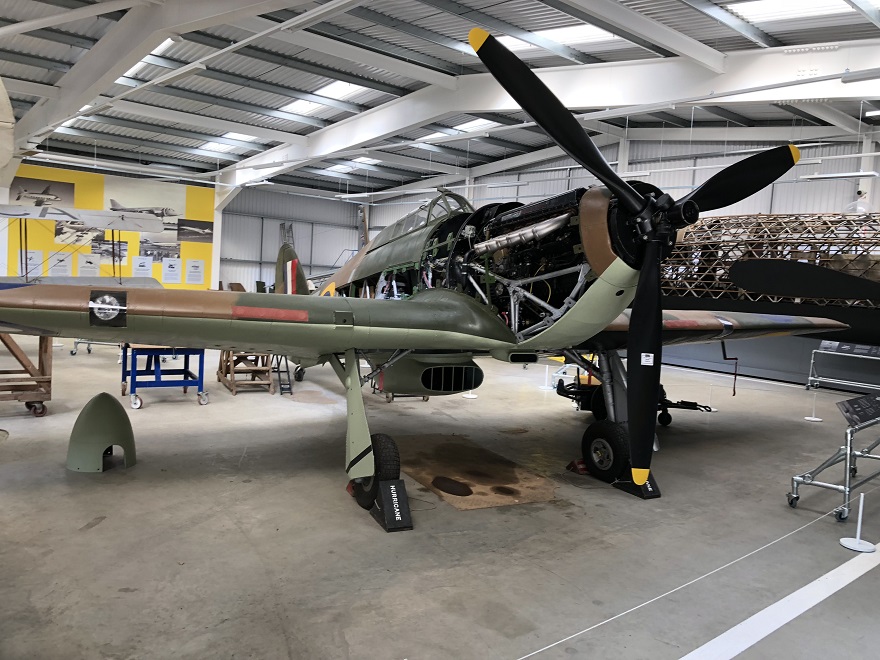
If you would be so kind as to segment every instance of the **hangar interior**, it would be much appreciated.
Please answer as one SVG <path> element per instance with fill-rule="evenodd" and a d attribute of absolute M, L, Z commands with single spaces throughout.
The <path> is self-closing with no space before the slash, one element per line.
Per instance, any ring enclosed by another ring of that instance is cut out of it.
<path fill-rule="evenodd" d="M 4 0 L 0 10 L 0 205 L 0 336 L 14 338 L 0 358 L 0 529 L 0 658 L 492 658 L 559 657 L 764 658 L 814 653 L 872 659 L 880 637 L 871 619 L 877 560 L 841 547 L 840 537 L 880 538 L 871 462 L 831 467 L 834 491 L 807 488 L 844 440 L 872 451 L 872 394 L 878 387 L 880 276 L 880 0 Z M 648 462 L 662 497 L 635 498 L 618 486 L 640 459 L 629 448 L 605 481 L 588 474 L 609 458 L 586 439 L 605 414 L 632 431 L 634 386 L 617 357 L 641 342 L 637 308 L 648 256 L 638 247 L 632 285 L 613 284 L 635 300 L 632 315 L 590 294 L 609 278 L 597 268 L 585 199 L 609 186 L 615 198 L 601 222 L 611 256 L 625 260 L 613 228 L 627 206 L 599 161 L 657 206 L 645 244 L 687 199 L 699 199 L 699 221 L 676 224 L 657 264 L 661 328 L 681 334 L 662 350 L 662 400 L 691 402 L 655 426 L 652 400 Z M 459 217 L 466 269 L 448 296 L 425 264 L 388 263 L 359 280 L 372 249 Z M 388 535 L 350 495 L 379 484 L 380 452 L 369 431 L 392 438 L 414 528 Z M 100 435 L 120 409 L 132 432 L 131 453 L 98 455 L 98 469 L 76 474 L 75 439 Z M 204 370 L 186 386 L 136 391 L 132 350 L 149 354 L 146 370 Z M 424 341 L 471 332 L 472 343 L 437 343 L 428 370 L 418 386 L 395 388 Z M 739 286 L 734 264 L 751 261 L 808 265 L 804 275 L 763 276 L 755 289 Z M 557 115 L 537 116 L 555 97 L 598 150 L 592 156 L 567 142 Z M 804 317 L 830 320 L 821 334 L 738 339 L 761 317 L 761 334 L 785 334 Z M 490 57 L 504 47 L 529 68 L 509 78 L 532 98 L 517 98 Z M 579 237 L 558 262 L 525 252 L 562 234 Z M 365 434 L 377 462 L 359 475 L 352 437 Z M 310 354 L 285 351 L 282 330 L 310 332 Z M 221 383 L 224 360 L 254 387 L 238 393 Z M 720 328 L 688 344 L 695 313 Z M 362 331 L 381 346 L 340 345 L 339 333 Z M 459 380 L 434 390 L 424 378 L 432 368 Z M 423 326 L 415 309 L 427 295 L 440 302 Z M 122 405 L 85 414 L 101 391 Z M 490 208 L 506 231 L 469 219 Z M 498 334 L 513 332 L 521 349 L 499 348 Z M 761 158 L 794 153 L 778 172 Z M 22 368 L 35 385 L 4 385 Z M 298 273 L 316 290 L 308 298 L 296 283 Z M 332 311 L 332 326 L 308 328 Z M 559 330 L 579 313 L 580 330 Z M 229 317 L 216 311 L 236 294 Z M 613 374 L 617 395 L 601 394 Z M 492 325 L 473 306 L 492 309 Z M 73 287 L 91 287 L 79 303 Z"/>

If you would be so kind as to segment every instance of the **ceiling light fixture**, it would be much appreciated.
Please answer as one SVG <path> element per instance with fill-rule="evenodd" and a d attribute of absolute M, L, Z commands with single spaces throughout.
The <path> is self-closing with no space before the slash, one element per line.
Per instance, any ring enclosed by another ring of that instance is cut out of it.
<path fill-rule="evenodd" d="M 802 180 L 823 180 L 846 179 L 856 179 L 877 177 L 880 176 L 877 171 L 861 171 L 857 172 L 850 172 L 822 174 L 803 175 L 799 177 Z"/>

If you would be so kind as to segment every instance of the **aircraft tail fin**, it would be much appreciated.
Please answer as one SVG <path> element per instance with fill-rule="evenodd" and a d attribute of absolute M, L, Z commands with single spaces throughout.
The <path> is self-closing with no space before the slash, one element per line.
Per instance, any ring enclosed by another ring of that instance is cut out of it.
<path fill-rule="evenodd" d="M 299 258 L 293 246 L 288 243 L 284 243 L 279 250 L 276 266 L 275 293 L 309 295 L 308 281 Z"/>
<path fill-rule="evenodd" d="M 110 206 L 111 210 L 114 210 L 123 208 L 121 204 L 116 200 L 111 198 L 110 201 Z"/>
<path fill-rule="evenodd" d="M 41 194 L 45 195 L 50 194 L 51 185 L 48 185 L 42 192 Z"/>

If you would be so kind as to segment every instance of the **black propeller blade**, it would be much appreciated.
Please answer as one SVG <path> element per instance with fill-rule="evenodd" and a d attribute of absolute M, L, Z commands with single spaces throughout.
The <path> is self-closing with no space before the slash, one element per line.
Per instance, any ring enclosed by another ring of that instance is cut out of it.
<path fill-rule="evenodd" d="M 730 268 L 729 278 L 737 287 L 751 292 L 788 297 L 863 300 L 880 301 L 880 282 L 874 281 L 813 264 L 783 259 L 753 259 L 735 262 Z"/>
<path fill-rule="evenodd" d="M 660 392 L 660 376 L 662 356 L 662 336 L 661 279 L 660 274 L 663 246 L 660 240 L 652 240 L 647 245 L 630 317 L 630 331 L 627 346 L 627 411 L 630 440 L 630 458 L 634 483 L 641 485 L 647 481 L 654 443 L 657 404 Z"/>
<path fill-rule="evenodd" d="M 640 485 L 647 481 L 653 449 L 657 403 L 659 398 L 662 342 L 662 320 L 660 271 L 665 249 L 670 244 L 674 230 L 697 221 L 700 209 L 709 210 L 728 205 L 745 198 L 772 182 L 798 161 L 799 153 L 795 147 L 782 147 L 764 152 L 725 168 L 687 196 L 674 204 L 668 195 L 644 197 L 612 170 L 588 135 L 564 106 L 528 67 L 487 32 L 475 27 L 469 34 L 470 44 L 498 82 L 536 123 L 549 134 L 563 150 L 600 180 L 618 200 L 618 221 L 629 227 L 635 226 L 646 243 L 630 320 L 628 363 L 627 407 L 633 483 Z"/>
<path fill-rule="evenodd" d="M 720 171 L 690 193 L 678 201 L 677 206 L 689 201 L 695 202 L 701 211 L 709 211 L 731 205 L 748 197 L 761 190 L 775 181 L 797 163 L 801 154 L 795 145 L 785 145 L 764 151 L 737 162 Z"/>
<path fill-rule="evenodd" d="M 619 200 L 629 214 L 637 215 L 645 208 L 645 200 L 610 167 L 589 137 L 572 115 L 534 73 L 518 58 L 486 31 L 475 27 L 469 34 L 469 41 L 476 53 L 499 83 L 535 122 L 570 156 L 598 178 Z"/>

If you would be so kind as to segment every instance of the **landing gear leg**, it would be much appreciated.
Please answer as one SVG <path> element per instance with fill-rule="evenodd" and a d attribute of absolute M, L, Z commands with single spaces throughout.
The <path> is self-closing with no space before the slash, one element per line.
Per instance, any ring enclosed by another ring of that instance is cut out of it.
<path fill-rule="evenodd" d="M 604 395 L 607 419 L 595 422 L 587 428 L 582 441 L 584 460 L 591 473 L 599 479 L 613 484 L 616 488 L 645 499 L 660 497 L 660 492 L 652 474 L 645 486 L 637 486 L 629 480 L 629 434 L 627 420 L 626 385 L 627 381 L 626 370 L 617 351 L 607 351 L 599 353 L 598 364 L 602 386 L 598 391 Z M 572 350 L 565 355 L 580 365 L 584 360 Z M 655 451 L 658 443 L 655 437 Z"/>
<path fill-rule="evenodd" d="M 335 354 L 330 357 L 330 363 L 346 390 L 347 410 L 346 455 L 346 471 L 352 483 L 352 491 L 359 505 L 370 510 L 377 495 L 380 481 L 399 479 L 399 455 L 393 439 L 383 433 L 371 436 L 366 416 L 361 388 L 362 384 L 357 353 L 353 348 L 345 352 L 344 365 Z"/>

